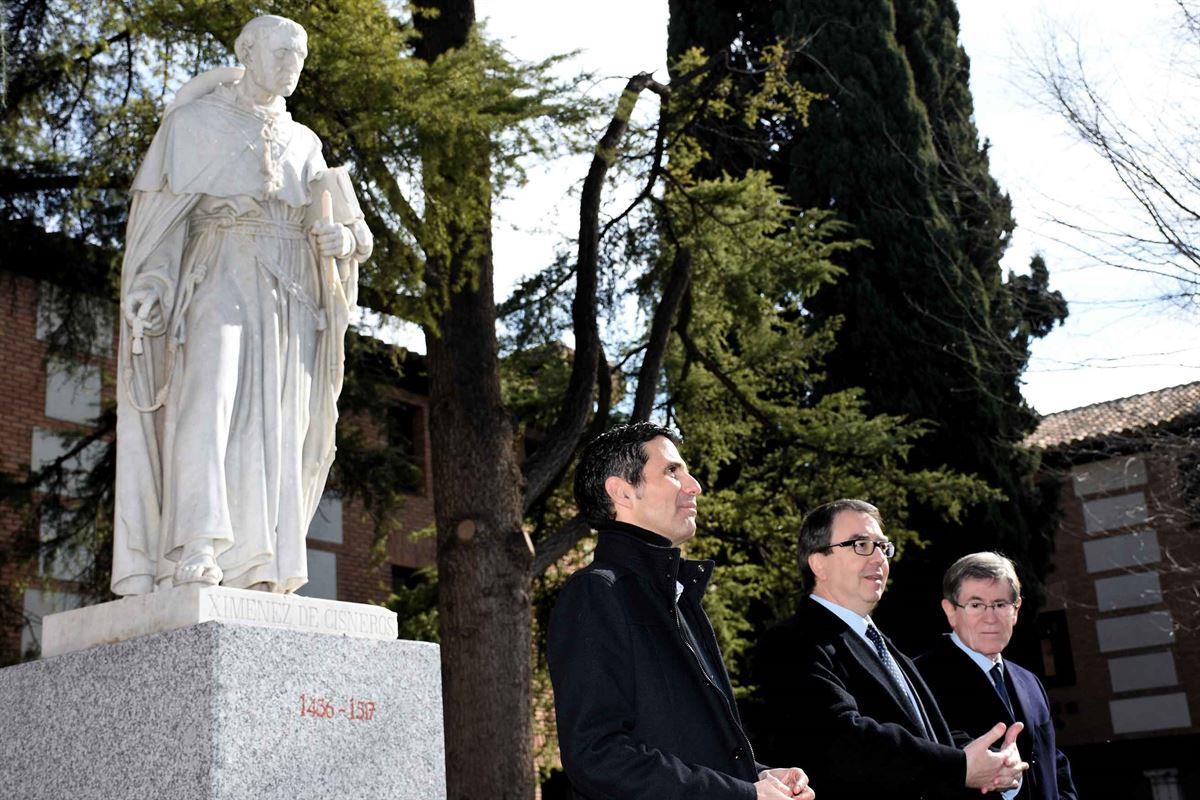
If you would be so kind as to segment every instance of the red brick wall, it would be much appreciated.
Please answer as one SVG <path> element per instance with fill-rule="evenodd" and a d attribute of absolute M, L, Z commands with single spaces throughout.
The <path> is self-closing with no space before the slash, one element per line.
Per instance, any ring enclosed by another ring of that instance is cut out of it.
<path fill-rule="evenodd" d="M 382 550 L 383 563 L 373 554 L 374 536 L 372 521 L 358 501 L 347 503 L 342 511 L 343 541 L 340 545 L 322 541 L 309 541 L 310 548 L 332 552 L 337 555 L 337 577 L 338 599 L 350 602 L 383 602 L 391 592 L 392 565 L 411 568 L 430 566 L 436 562 L 436 544 L 433 535 L 417 536 L 412 535 L 433 524 L 433 509 L 429 438 L 427 421 L 428 398 L 397 388 L 393 390 L 404 401 L 416 409 L 412 435 L 414 459 L 422 466 L 425 484 L 420 492 L 407 494 L 394 522 L 397 532 L 391 535 Z"/>
<path fill-rule="evenodd" d="M 0 400 L 5 411 L 0 416 L 0 469 L 10 476 L 24 477 L 30 457 L 33 426 L 47 423 L 43 415 L 45 384 L 45 345 L 36 339 L 36 290 L 33 281 L 0 272 L 0 376 Z M 0 572 L 0 586 L 7 596 L 6 601 L 19 609 L 23 606 L 19 584 L 25 572 L 18 565 L 10 564 Z M 0 545 L 9 545 L 22 523 L 20 512 L 4 504 L 0 509 Z M 20 642 L 20 629 L 15 625 L 0 629 L 0 655 L 17 653 Z"/>
<path fill-rule="evenodd" d="M 1200 596 L 1196 591 L 1198 577 L 1195 566 L 1200 563 L 1200 540 L 1184 515 L 1177 464 L 1172 457 L 1142 453 L 1146 474 L 1146 484 L 1077 498 L 1069 474 L 1064 481 L 1061 504 L 1064 515 L 1057 534 L 1053 570 L 1049 577 L 1047 610 L 1066 610 L 1076 677 L 1075 685 L 1048 689 L 1062 725 L 1058 742 L 1067 747 L 1114 741 L 1177 736 L 1200 732 L 1200 621 Z M 1187 729 L 1119 734 L 1114 734 L 1108 702 L 1115 697 L 1128 698 L 1178 692 L 1186 693 L 1193 726 Z M 1096 620 L 1166 609 L 1175 623 L 1175 644 L 1109 653 L 1100 653 Z M 1162 552 L 1161 562 L 1140 567 L 1087 573 L 1083 542 L 1129 532 L 1144 527 L 1155 529 Z M 1108 664 L 1108 658 L 1169 650 L 1173 655 L 1180 686 L 1149 689 L 1113 695 Z M 1158 571 L 1163 591 L 1163 603 L 1124 610 L 1100 612 L 1097 608 L 1095 579 L 1142 571 Z M 1145 492 L 1149 522 L 1142 526 L 1087 535 L 1083 515 L 1083 501 L 1140 491 Z"/>

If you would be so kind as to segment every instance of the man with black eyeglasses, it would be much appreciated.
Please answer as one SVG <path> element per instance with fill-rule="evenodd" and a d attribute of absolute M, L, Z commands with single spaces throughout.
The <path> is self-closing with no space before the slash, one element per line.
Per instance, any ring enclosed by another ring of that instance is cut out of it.
<path fill-rule="evenodd" d="M 800 571 L 809 594 L 801 600 L 796 614 L 765 634 L 757 655 L 757 678 L 769 715 L 764 715 L 760 735 L 771 758 L 794 758 L 802 752 L 811 781 L 821 787 L 822 799 L 884 797 L 904 799 L 966 797 L 969 789 L 984 792 L 1015 787 L 1027 765 L 1020 760 L 1014 741 L 1023 726 L 998 722 L 985 734 L 959 749 L 934 697 L 914 664 L 879 631 L 870 616 L 886 589 L 894 546 L 884 535 L 878 508 L 862 500 L 842 499 L 817 508 L 803 520 L 798 542 Z"/>
<path fill-rule="evenodd" d="M 1001 656 L 1012 635 L 1021 604 L 1020 582 L 1012 561 L 998 553 L 982 552 L 963 556 L 948 569 L 944 577 L 942 606 L 952 631 L 916 662 L 943 710 L 951 727 L 973 737 L 988 728 L 996 718 L 1025 725 L 1015 744 L 1031 766 L 1019 787 L 1003 791 L 1004 800 L 1076 800 L 1077 795 L 1067 757 L 1058 749 L 1046 691 L 1035 675 Z"/>

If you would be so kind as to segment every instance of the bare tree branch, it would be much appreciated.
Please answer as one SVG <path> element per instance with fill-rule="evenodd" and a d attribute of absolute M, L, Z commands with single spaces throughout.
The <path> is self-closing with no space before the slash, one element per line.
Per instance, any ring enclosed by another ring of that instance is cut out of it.
<path fill-rule="evenodd" d="M 568 553 L 582 537 L 586 536 L 590 531 L 588 524 L 580 517 L 575 517 L 567 522 L 555 532 L 537 544 L 533 561 L 532 569 L 535 576 L 544 573 L 546 569 Z"/>
<path fill-rule="evenodd" d="M 1039 101 L 1066 122 L 1076 136 L 1106 162 L 1127 198 L 1131 199 L 1140 213 L 1123 213 L 1116 222 L 1089 226 L 1073 218 L 1080 214 L 1097 218 L 1095 213 L 1082 209 L 1054 213 L 1050 221 L 1092 242 L 1084 245 L 1072 244 L 1073 248 L 1109 266 L 1168 278 L 1178 284 L 1177 298 L 1195 297 L 1200 280 L 1200 175 L 1194 167 L 1194 144 L 1200 131 L 1187 113 L 1142 115 L 1124 110 L 1093 82 L 1079 41 L 1072 40 L 1066 55 L 1057 42 L 1050 42 L 1042 59 L 1032 69 L 1041 88 Z M 1196 4 L 1190 0 L 1176 0 L 1180 27 L 1193 47 L 1200 46 L 1200 27 Z"/>
<path fill-rule="evenodd" d="M 686 247 L 677 246 L 670 274 L 655 312 L 645 353 L 639 370 L 631 421 L 637 422 L 649 419 L 657 392 L 659 375 L 664 361 L 670 332 L 678 309 L 691 281 L 693 265 L 691 253 Z"/>
<path fill-rule="evenodd" d="M 597 146 L 581 195 L 575 295 L 572 304 L 572 316 L 575 339 L 575 351 L 569 383 L 558 417 L 541 444 L 530 456 L 523 468 L 526 485 L 523 508 L 527 511 L 535 505 L 553 488 L 554 482 L 574 454 L 592 407 L 597 365 L 601 350 L 597 316 L 597 293 L 600 237 L 599 216 L 605 175 L 616 160 L 617 149 L 628 128 L 631 115 L 642 92 L 647 89 L 665 97 L 669 90 L 646 72 L 631 77 L 623 91 L 615 113 Z"/>

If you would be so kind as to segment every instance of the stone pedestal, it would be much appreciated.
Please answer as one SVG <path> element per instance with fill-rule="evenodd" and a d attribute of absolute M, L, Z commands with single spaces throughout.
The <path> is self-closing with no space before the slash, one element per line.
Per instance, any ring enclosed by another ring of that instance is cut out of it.
<path fill-rule="evenodd" d="M 0 739 L 1 795 L 26 800 L 133 800 L 164 797 L 173 800 L 415 799 L 445 798 L 444 754 L 438 646 L 426 643 L 356 638 L 211 621 L 0 669 L 0 708 L 5 709 L 4 732 Z"/>

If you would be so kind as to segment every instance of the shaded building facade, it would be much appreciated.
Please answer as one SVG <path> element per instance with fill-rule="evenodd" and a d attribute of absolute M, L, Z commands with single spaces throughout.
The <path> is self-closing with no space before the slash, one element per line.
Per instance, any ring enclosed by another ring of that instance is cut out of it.
<path fill-rule="evenodd" d="M 1044 471 L 1061 478 L 1060 517 L 1044 605 L 1035 621 L 1041 642 L 1041 672 L 1051 698 L 1060 745 L 1071 758 L 1081 796 L 1169 799 L 1200 798 L 1200 641 L 1200 389 L 1200 383 L 1193 383 L 1047 415 L 1026 443 L 1042 451 Z"/>

